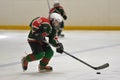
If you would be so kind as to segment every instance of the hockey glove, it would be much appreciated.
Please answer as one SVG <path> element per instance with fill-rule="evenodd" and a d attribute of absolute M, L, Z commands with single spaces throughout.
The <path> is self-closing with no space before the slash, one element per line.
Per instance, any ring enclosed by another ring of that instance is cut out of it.
<path fill-rule="evenodd" d="M 64 20 L 67 20 L 67 16 L 65 15 L 63 16 Z"/>
<path fill-rule="evenodd" d="M 57 52 L 62 54 L 64 50 L 62 43 L 58 43 L 57 45 L 56 52 Z"/>

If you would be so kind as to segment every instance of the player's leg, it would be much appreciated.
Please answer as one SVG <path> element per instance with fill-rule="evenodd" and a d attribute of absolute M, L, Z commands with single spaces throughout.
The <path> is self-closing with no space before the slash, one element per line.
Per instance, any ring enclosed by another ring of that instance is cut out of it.
<path fill-rule="evenodd" d="M 29 42 L 29 44 L 32 50 L 32 53 L 27 55 L 28 56 L 23 57 L 22 60 L 22 66 L 23 70 L 27 70 L 28 65 L 28 61 L 29 62 L 41 59 L 45 54 L 45 53 L 42 48 L 42 47 L 39 43 L 35 42 Z"/>
<path fill-rule="evenodd" d="M 51 47 L 47 44 L 48 45 L 44 45 L 43 48 L 45 52 L 45 56 L 41 59 L 43 60 L 40 60 L 40 63 L 38 67 L 39 71 L 52 71 L 52 67 L 51 66 L 47 66 L 54 53 Z"/>

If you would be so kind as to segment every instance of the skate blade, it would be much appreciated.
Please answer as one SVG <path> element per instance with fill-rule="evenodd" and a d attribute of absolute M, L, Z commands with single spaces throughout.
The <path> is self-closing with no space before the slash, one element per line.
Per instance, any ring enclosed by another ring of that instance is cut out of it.
<path fill-rule="evenodd" d="M 39 70 L 39 73 L 51 72 L 53 71 L 51 70 L 47 70 L 43 69 L 45 70 Z"/>

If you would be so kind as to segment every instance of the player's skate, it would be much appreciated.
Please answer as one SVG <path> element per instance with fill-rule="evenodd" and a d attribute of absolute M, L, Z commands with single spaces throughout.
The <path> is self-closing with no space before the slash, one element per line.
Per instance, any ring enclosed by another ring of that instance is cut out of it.
<path fill-rule="evenodd" d="M 50 66 L 39 66 L 41 65 L 38 66 L 39 72 L 45 72 L 52 71 L 54 69 Z"/>
<path fill-rule="evenodd" d="M 22 65 L 23 71 L 27 70 L 28 64 L 28 62 L 24 56 L 21 61 Z"/>
<path fill-rule="evenodd" d="M 61 35 L 57 35 L 60 37 L 64 37 L 64 34 L 59 34 Z"/>

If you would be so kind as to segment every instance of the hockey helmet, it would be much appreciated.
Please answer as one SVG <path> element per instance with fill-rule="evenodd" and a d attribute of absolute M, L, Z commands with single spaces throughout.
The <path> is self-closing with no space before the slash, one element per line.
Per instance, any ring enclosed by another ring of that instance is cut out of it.
<path fill-rule="evenodd" d="M 51 13 L 50 16 L 50 20 L 54 21 L 58 21 L 60 24 L 63 20 L 63 19 L 61 15 L 57 13 Z"/>
<path fill-rule="evenodd" d="M 51 13 L 50 18 L 50 20 L 52 24 L 52 26 L 56 26 L 54 27 L 59 28 L 63 20 L 62 16 L 60 14 L 56 13 Z"/>

